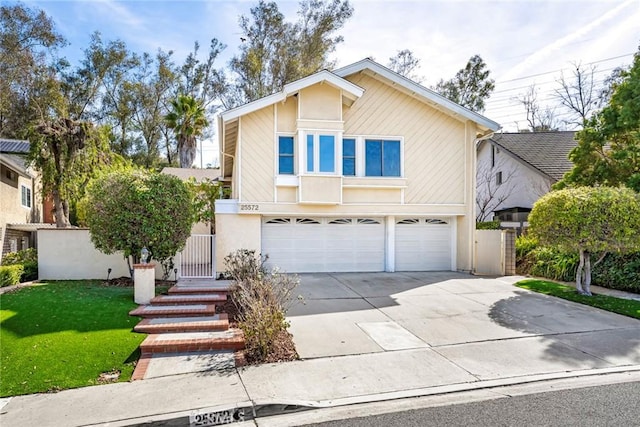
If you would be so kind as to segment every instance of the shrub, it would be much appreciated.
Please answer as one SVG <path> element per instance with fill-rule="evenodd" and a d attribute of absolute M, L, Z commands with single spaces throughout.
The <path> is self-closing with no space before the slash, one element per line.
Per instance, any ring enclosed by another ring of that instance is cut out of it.
<path fill-rule="evenodd" d="M 527 274 L 535 276 L 543 277 L 555 280 L 567 281 L 568 282 L 574 279 L 579 261 L 578 254 L 564 252 L 559 249 L 550 247 L 537 247 L 531 251 L 525 256 L 524 263 L 528 268 Z"/>
<path fill-rule="evenodd" d="M 263 257 L 252 250 L 241 249 L 231 253 L 224 258 L 224 262 L 226 269 L 227 276 L 236 283 L 239 283 L 251 279 L 256 279 L 266 274 L 268 270 L 263 266 L 268 257 Z"/>
<path fill-rule="evenodd" d="M 87 189 L 87 196 L 82 202 L 86 211 L 86 220 L 90 230 L 91 240 L 97 249 L 106 254 L 111 254 L 121 250 L 126 259 L 132 276 L 133 270 L 131 263 L 139 262 L 141 250 L 145 247 L 150 251 L 153 259 L 161 262 L 184 248 L 191 231 L 193 216 L 193 208 L 191 202 L 191 195 L 186 185 L 176 177 L 163 174 L 140 171 L 121 171 L 111 173 L 92 180 Z"/>
<path fill-rule="evenodd" d="M 26 262 L 33 262 L 37 263 L 37 250 L 34 248 L 29 248 L 16 252 L 12 252 L 8 253 L 3 257 L 2 261 L 2 265 L 11 265 L 22 264 Z"/>
<path fill-rule="evenodd" d="M 249 362 L 260 362 L 266 360 L 270 354 L 275 351 L 278 337 L 285 332 L 289 325 L 286 319 L 286 313 L 292 302 L 292 293 L 299 283 L 297 276 L 292 276 L 280 273 L 277 269 L 269 271 L 263 266 L 266 258 L 256 254 L 255 251 L 239 250 L 225 257 L 225 264 L 227 272 L 234 282 L 231 291 L 232 298 L 238 312 L 238 324 L 245 334 L 246 355 Z"/>
<path fill-rule="evenodd" d="M 16 264 L 14 265 L 0 266 L 0 287 L 3 287 L 13 285 L 20 283 L 20 279 L 24 271 L 24 267 L 20 264 Z"/>
<path fill-rule="evenodd" d="M 603 261 L 595 266 L 592 273 L 593 277 L 593 283 L 597 285 L 613 289 L 616 289 L 640 293 L 640 252 L 625 254 L 627 255 L 611 253 L 607 254 Z"/>
<path fill-rule="evenodd" d="M 38 273 L 37 252 L 35 248 L 31 248 L 15 252 L 11 252 L 5 255 L 2 261 L 2 266 L 8 266 L 19 265 L 23 266 L 23 271 L 19 281 L 23 282 L 35 280 L 38 278 Z"/>
<path fill-rule="evenodd" d="M 495 221 L 477 222 L 476 225 L 476 229 L 479 230 L 496 230 L 500 229 L 500 221 L 498 220 L 493 220 Z"/>
<path fill-rule="evenodd" d="M 516 258 L 523 258 L 530 252 L 538 247 L 538 241 L 535 237 L 525 234 L 517 237 L 515 242 L 516 248 Z"/>

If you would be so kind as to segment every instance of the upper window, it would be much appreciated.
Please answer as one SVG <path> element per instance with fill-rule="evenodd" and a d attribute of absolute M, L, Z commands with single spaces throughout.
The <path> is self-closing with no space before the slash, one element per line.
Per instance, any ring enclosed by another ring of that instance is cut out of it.
<path fill-rule="evenodd" d="M 294 174 L 294 138 L 291 136 L 280 136 L 278 139 L 278 174 Z"/>
<path fill-rule="evenodd" d="M 306 147 L 306 154 L 307 158 L 306 167 L 306 172 L 327 173 L 335 173 L 335 135 L 307 134 Z"/>
<path fill-rule="evenodd" d="M 344 138 L 343 141 L 343 176 L 356 176 L 356 140 L 352 138 Z"/>
<path fill-rule="evenodd" d="M 397 177 L 401 176 L 401 150 L 400 141 L 394 140 L 365 140 L 365 176 L 384 176 Z"/>
<path fill-rule="evenodd" d="M 502 173 L 501 171 L 496 173 L 496 185 L 501 185 L 503 182 L 503 178 Z"/>
<path fill-rule="evenodd" d="M 22 206 L 27 208 L 31 208 L 31 189 L 23 185 L 21 185 L 21 202 Z"/>

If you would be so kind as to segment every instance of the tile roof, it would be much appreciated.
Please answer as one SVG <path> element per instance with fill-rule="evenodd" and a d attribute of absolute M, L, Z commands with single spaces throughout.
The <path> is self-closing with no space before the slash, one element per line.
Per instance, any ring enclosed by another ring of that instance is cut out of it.
<path fill-rule="evenodd" d="M 30 145 L 29 141 L 24 140 L 2 139 L 0 137 L 0 152 L 5 153 L 28 153 L 29 151 Z"/>
<path fill-rule="evenodd" d="M 569 152 L 578 145 L 575 139 L 575 131 L 557 131 L 555 132 L 546 132 L 504 133 L 496 134 L 490 140 L 493 144 L 506 151 L 523 162 L 528 164 L 555 180 L 560 180 L 566 172 L 573 168 L 573 164 L 568 158 Z"/>

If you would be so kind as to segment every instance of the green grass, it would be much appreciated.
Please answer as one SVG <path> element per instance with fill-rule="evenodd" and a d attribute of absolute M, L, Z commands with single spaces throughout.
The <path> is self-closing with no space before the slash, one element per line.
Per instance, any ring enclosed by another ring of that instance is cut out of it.
<path fill-rule="evenodd" d="M 579 294 L 574 287 L 543 280 L 531 279 L 526 279 L 515 284 L 516 286 L 543 294 L 550 295 L 571 301 L 587 305 L 631 317 L 640 319 L 640 301 L 624 299 L 605 295 L 599 295 L 587 296 Z"/>
<path fill-rule="evenodd" d="M 121 371 L 120 382 L 129 380 L 138 357 L 137 350 L 145 335 L 131 332 L 140 319 L 128 316 L 128 312 L 137 306 L 133 301 L 133 288 L 101 286 L 99 281 L 59 281 L 20 289 L 14 292 L 0 295 L 0 397 L 80 387 L 97 384 L 101 373 L 116 370 Z"/>

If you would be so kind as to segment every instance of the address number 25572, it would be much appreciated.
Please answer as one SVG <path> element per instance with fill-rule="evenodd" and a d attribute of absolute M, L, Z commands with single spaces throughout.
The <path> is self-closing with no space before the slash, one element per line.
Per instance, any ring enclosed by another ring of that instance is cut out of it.
<path fill-rule="evenodd" d="M 258 211 L 259 209 L 259 205 L 255 204 L 241 204 L 240 207 L 240 211 Z"/>

